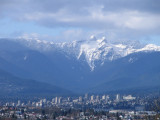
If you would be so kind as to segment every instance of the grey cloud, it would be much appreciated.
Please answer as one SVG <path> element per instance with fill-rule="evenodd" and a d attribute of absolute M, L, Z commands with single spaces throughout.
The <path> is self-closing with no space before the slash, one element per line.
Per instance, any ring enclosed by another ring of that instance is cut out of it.
<path fill-rule="evenodd" d="M 160 1 L 158 0 L 33 0 L 1 0 L 0 3 L 1 8 L 8 11 L 13 12 L 21 12 L 21 11 L 26 12 L 56 12 L 60 10 L 61 9 L 66 9 L 72 13 L 79 14 L 85 14 L 87 13 L 86 8 L 88 7 L 92 7 L 100 5 L 102 5 L 104 6 L 103 10 L 106 11 L 111 11 L 130 10 L 136 10 L 145 12 L 149 12 L 160 13 Z M 20 10 L 19 11 L 15 11 L 18 10 Z"/>
<path fill-rule="evenodd" d="M 31 21 L 36 23 L 36 24 L 52 28 L 53 27 L 74 27 L 97 30 L 98 32 L 99 30 L 112 31 L 120 34 L 123 32 L 128 35 L 128 31 L 129 32 L 135 35 L 139 36 L 139 34 L 159 34 L 160 28 L 160 0 L 0 0 L 0 17 L 7 17 L 14 20 L 22 21 Z"/>

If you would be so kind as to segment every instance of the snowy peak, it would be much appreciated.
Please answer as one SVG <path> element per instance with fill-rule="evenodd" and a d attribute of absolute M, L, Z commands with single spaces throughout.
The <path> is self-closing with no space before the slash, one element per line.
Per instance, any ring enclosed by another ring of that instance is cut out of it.
<path fill-rule="evenodd" d="M 156 51 L 160 51 L 160 46 L 154 45 L 155 44 L 150 44 L 143 46 L 142 45 L 138 46 L 136 45 L 138 44 L 133 44 L 115 43 L 111 43 L 107 42 L 106 38 L 104 37 L 97 39 L 93 34 L 88 40 L 78 41 L 69 42 L 55 43 L 51 41 L 47 41 L 35 40 L 19 40 L 21 43 L 30 48 L 37 50 L 41 52 L 45 52 L 50 51 L 50 52 L 55 51 L 57 50 L 69 55 L 70 57 L 74 57 L 78 60 L 80 60 L 85 58 L 85 60 L 88 64 L 93 71 L 97 64 L 94 64 L 98 62 L 101 66 L 106 61 L 110 61 L 115 60 L 119 58 L 124 57 L 130 54 L 140 52 Z"/>
<path fill-rule="evenodd" d="M 97 40 L 97 39 L 93 34 L 91 37 L 90 35 L 90 40 L 95 41 L 93 40 Z"/>
<path fill-rule="evenodd" d="M 100 38 L 102 39 L 96 39 L 95 41 L 95 37 L 91 36 L 91 38 L 94 38 L 94 40 L 85 42 L 80 45 L 80 49 L 79 54 L 77 58 L 78 60 L 84 54 L 87 61 L 92 71 L 96 67 L 95 62 L 98 61 L 99 61 L 102 66 L 104 62 L 108 60 L 109 61 L 115 60 L 119 58 L 124 57 L 130 54 L 138 52 L 158 51 L 160 51 L 160 46 L 155 45 L 151 44 L 149 44 L 145 46 L 140 47 L 140 48 L 135 45 L 131 45 L 123 44 L 119 43 L 119 44 L 108 43 L 105 37 Z"/>
<path fill-rule="evenodd" d="M 83 53 L 85 56 L 86 60 L 91 68 L 93 70 L 95 66 L 94 63 L 95 60 L 98 60 L 103 59 L 102 56 L 106 56 L 104 52 L 107 50 L 111 49 L 111 47 L 107 46 L 107 43 L 105 37 L 104 37 L 100 39 L 95 39 L 95 37 L 91 36 L 91 38 L 94 38 L 94 42 L 93 40 L 85 42 L 80 45 L 80 50 L 79 54 L 77 58 L 79 59 Z"/>
<path fill-rule="evenodd" d="M 137 50 L 137 52 L 142 51 L 160 51 L 160 46 L 158 46 L 153 44 L 150 44 L 146 45 L 146 46 L 142 48 Z"/>

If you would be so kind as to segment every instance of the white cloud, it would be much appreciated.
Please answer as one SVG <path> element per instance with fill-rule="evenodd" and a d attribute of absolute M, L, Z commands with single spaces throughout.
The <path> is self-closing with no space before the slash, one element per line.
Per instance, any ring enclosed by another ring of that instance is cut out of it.
<path fill-rule="evenodd" d="M 129 0 L 131 1 L 125 0 L 99 0 L 101 1 L 91 0 L 93 1 L 87 0 L 83 1 L 79 0 L 60 0 L 56 1 L 44 0 L 46 1 L 40 0 L 22 0 L 24 1 L 18 0 L 1 0 L 0 9 L 0 17 L 9 18 L 16 21 L 26 22 L 30 21 L 36 23 L 36 25 L 52 28 L 54 29 L 58 27 L 64 27 L 69 29 L 63 32 L 62 31 L 62 36 L 66 38 L 63 39 L 75 39 L 79 36 L 88 36 L 85 34 L 110 34 L 111 32 L 116 34 L 120 37 L 124 37 L 136 36 L 136 37 L 155 34 L 160 34 L 160 2 L 155 0 L 151 1 L 152 0 Z M 62 37 L 61 36 L 57 36 L 57 39 Z M 89 28 L 90 32 L 86 32 Z"/>
<path fill-rule="evenodd" d="M 69 9 L 63 8 L 60 9 L 55 12 L 50 12 L 38 11 L 30 13 L 25 13 L 22 15 L 15 16 L 18 17 L 16 18 L 22 21 L 24 20 L 33 21 L 42 25 L 49 27 L 65 26 L 74 27 L 88 28 L 97 29 L 122 29 L 126 28 L 128 32 L 128 29 L 142 30 L 148 30 L 152 29 L 152 30 L 156 29 L 156 30 L 160 28 L 160 14 L 153 14 L 141 11 L 131 10 L 127 10 L 116 12 L 118 11 L 104 11 L 104 6 L 102 5 L 96 5 L 86 8 L 84 8 L 87 14 L 75 14 L 76 10 L 75 12 L 71 12 Z"/>

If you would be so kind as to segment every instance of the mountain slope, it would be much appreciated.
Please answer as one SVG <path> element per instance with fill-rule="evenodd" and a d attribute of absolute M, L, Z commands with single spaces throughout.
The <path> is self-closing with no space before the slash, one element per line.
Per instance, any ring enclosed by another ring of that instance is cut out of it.
<path fill-rule="evenodd" d="M 0 92 L 1 90 L 0 95 L 2 96 L 19 95 L 32 95 L 37 96 L 50 95 L 54 96 L 59 95 L 67 95 L 72 94 L 71 92 L 65 89 L 60 88 L 52 85 L 40 82 L 34 81 L 36 80 L 23 79 L 15 76 L 9 73 L 2 70 L 0 70 Z"/>
<path fill-rule="evenodd" d="M 139 45 L 127 43 L 108 43 L 105 38 L 99 39 L 92 37 L 91 39 L 82 41 L 74 41 L 70 43 L 56 43 L 37 40 L 12 40 L 4 39 L 0 40 L 0 69 L 4 70 L 12 74 L 21 78 L 32 79 L 42 82 L 48 83 L 63 88 L 79 92 L 83 92 L 89 88 L 96 87 L 96 89 L 103 88 L 98 91 L 107 91 L 113 89 L 123 89 L 123 86 L 131 86 L 127 88 L 138 87 L 136 83 L 139 82 L 139 86 L 145 86 L 149 85 L 153 86 L 156 85 L 152 83 L 151 80 L 158 83 L 159 73 L 159 57 L 160 46 L 152 45 L 153 44 L 145 45 Z M 13 49 L 7 49 L 11 47 Z M 99 84 L 99 88 L 97 87 Z"/>
<path fill-rule="evenodd" d="M 138 53 L 127 56 L 116 61 L 114 61 L 114 63 L 117 69 L 114 69 L 110 75 L 104 77 L 102 78 L 106 79 L 104 83 L 94 88 L 95 91 L 98 92 L 116 90 L 121 90 L 134 88 L 141 87 L 153 87 L 159 85 L 160 87 L 160 52 L 152 52 L 148 53 Z M 108 73 L 105 68 L 107 66 L 103 66 L 100 71 L 103 72 L 101 71 Z M 129 61 L 134 59 L 136 60 L 134 61 Z M 113 68 L 115 68 L 114 66 Z"/>
<path fill-rule="evenodd" d="M 35 40 L 31 39 L 25 40 L 19 40 L 17 39 L 16 41 L 21 44 L 28 48 L 38 51 L 43 52 L 53 52 L 58 51 L 67 55 L 72 58 L 75 58 L 80 61 L 85 61 L 89 66 L 92 71 L 98 66 L 103 65 L 104 62 L 106 61 L 110 61 L 118 59 L 124 57 L 133 53 L 143 52 L 154 51 L 160 51 L 160 46 L 159 46 L 152 44 L 143 45 L 137 42 L 138 41 L 132 42 L 131 41 L 125 42 L 113 43 L 106 41 L 108 40 L 104 37 L 98 39 L 94 36 L 91 36 L 90 39 L 79 41 L 68 42 L 56 43 L 47 41 Z"/>
<path fill-rule="evenodd" d="M 33 79 L 37 80 L 38 81 L 49 83 L 53 85 L 59 86 L 63 88 L 72 89 L 76 89 L 79 87 L 74 85 L 77 85 L 75 84 L 84 85 L 81 81 L 83 75 L 88 73 L 90 70 L 87 64 L 88 63 L 77 61 L 77 59 L 76 58 L 68 56 L 67 54 L 62 51 L 57 50 L 55 51 L 45 51 L 41 52 L 33 49 L 27 48 L 29 49 L 22 49 L 25 48 L 23 45 L 19 45 L 19 42 L 6 40 L 5 42 L 6 46 L 10 46 L 11 48 L 20 48 L 15 51 L 12 51 L 12 49 L 1 49 L 0 52 L 0 58 L 3 62 L 2 64 L 0 61 L 0 69 L 2 69 L 22 78 Z M 0 46 L 4 45 L 3 44 L 3 40 L 1 45 L 0 43 Z"/>

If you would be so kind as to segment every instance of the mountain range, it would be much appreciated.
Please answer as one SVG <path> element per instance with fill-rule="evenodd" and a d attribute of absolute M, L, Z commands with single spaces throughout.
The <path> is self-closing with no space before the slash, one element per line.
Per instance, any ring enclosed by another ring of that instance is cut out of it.
<path fill-rule="evenodd" d="M 0 75 L 3 78 L 3 74 L 8 73 L 7 76 L 16 76 L 15 79 L 10 79 L 6 84 L 10 85 L 11 83 L 16 81 L 17 85 L 21 81 L 34 80 L 29 82 L 42 87 L 40 87 L 36 90 L 39 91 L 45 86 L 42 86 L 43 83 L 50 88 L 52 88 L 53 94 L 57 91 L 61 91 L 62 93 L 68 90 L 68 93 L 72 93 L 70 91 L 78 92 L 82 93 L 87 92 L 96 92 L 100 93 L 115 90 L 123 90 L 141 88 L 146 87 L 148 88 L 160 85 L 160 46 L 149 44 L 143 45 L 137 42 L 130 42 L 112 43 L 107 41 L 105 37 L 98 39 L 94 36 L 91 36 L 89 40 L 75 41 L 71 42 L 55 43 L 51 41 L 44 41 L 36 39 L 0 39 L 0 68 L 3 72 Z M 24 84 L 17 87 L 20 89 L 25 86 L 31 86 L 24 82 Z M 4 80 L 1 78 L 0 82 L 3 83 Z M 26 89 L 30 89 L 29 87 Z"/>

